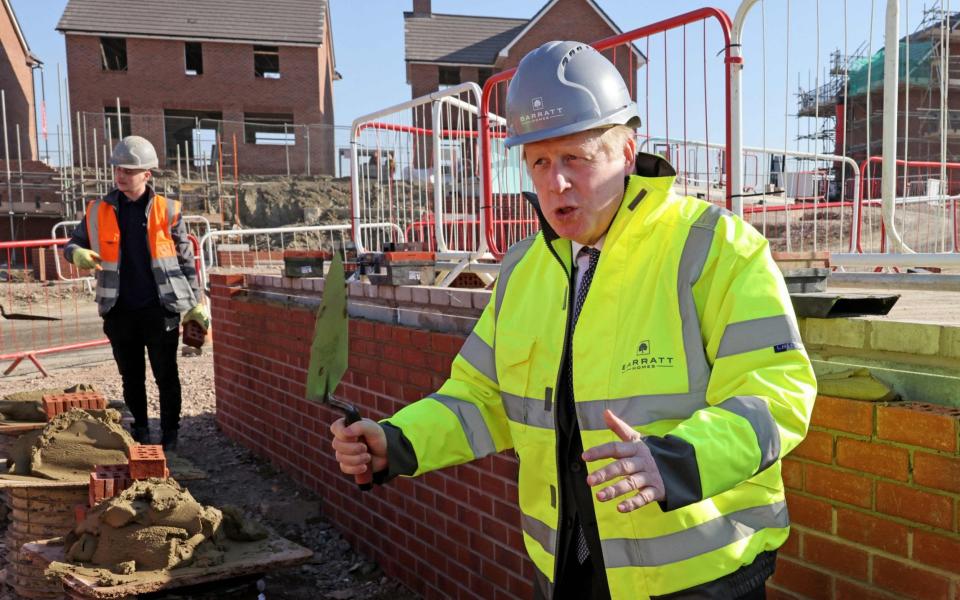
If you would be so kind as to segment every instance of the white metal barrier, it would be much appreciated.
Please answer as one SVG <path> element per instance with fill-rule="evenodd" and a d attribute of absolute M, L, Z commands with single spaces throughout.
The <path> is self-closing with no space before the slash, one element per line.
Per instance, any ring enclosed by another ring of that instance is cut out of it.
<path fill-rule="evenodd" d="M 353 122 L 351 144 L 352 212 L 354 239 L 359 252 L 378 251 L 388 242 L 397 241 L 394 229 L 365 226 L 375 223 L 393 223 L 408 241 L 422 242 L 442 258 L 472 257 L 484 252 L 483 219 L 480 203 L 483 196 L 482 182 L 479 175 L 480 155 L 478 120 L 481 91 L 477 83 L 467 82 L 360 117 Z"/>

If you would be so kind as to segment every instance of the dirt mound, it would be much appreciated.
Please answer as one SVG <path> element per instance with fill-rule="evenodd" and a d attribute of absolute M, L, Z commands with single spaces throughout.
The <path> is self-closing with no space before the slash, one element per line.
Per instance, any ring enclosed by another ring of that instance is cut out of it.
<path fill-rule="evenodd" d="M 116 573 L 129 574 L 138 570 L 172 569 L 189 565 L 208 566 L 222 563 L 224 547 L 233 532 L 242 531 L 246 533 L 243 541 L 267 538 L 267 532 L 261 529 L 258 536 L 251 534 L 252 525 L 236 522 L 237 512 L 224 513 L 213 507 L 201 505 L 172 479 L 152 479 L 137 482 L 118 496 L 103 502 L 88 513 L 87 517 L 70 532 L 65 539 L 66 557 L 68 561 L 102 567 Z"/>
<path fill-rule="evenodd" d="M 42 429 L 22 435 L 13 446 L 8 461 L 10 472 L 17 475 L 27 475 L 60 481 L 77 480 L 85 482 L 96 465 L 126 463 L 128 447 L 136 444 L 120 423 L 120 413 L 114 409 L 98 410 L 86 410 L 74 409 L 56 416 Z"/>

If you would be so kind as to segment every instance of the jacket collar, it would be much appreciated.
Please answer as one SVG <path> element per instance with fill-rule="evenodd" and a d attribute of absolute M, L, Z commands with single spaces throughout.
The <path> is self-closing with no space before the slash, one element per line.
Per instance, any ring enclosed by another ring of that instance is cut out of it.
<path fill-rule="evenodd" d="M 119 208 L 120 202 L 124 199 L 124 195 L 120 190 L 115 188 L 105 196 L 103 198 L 104 201 L 115 208 Z M 148 205 L 155 195 L 155 192 L 152 186 L 147 185 Z"/>

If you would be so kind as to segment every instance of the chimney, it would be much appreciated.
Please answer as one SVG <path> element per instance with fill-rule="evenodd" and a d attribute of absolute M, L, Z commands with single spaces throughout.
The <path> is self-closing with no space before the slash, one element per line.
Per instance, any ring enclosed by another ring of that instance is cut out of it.
<path fill-rule="evenodd" d="M 430 16 L 432 11 L 431 6 L 431 0 L 413 0 L 413 11 L 414 15 L 419 16 Z"/>

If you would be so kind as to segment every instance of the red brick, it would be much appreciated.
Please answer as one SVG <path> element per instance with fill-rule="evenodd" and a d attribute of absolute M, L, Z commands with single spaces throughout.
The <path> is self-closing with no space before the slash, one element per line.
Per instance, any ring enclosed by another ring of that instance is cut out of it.
<path fill-rule="evenodd" d="M 834 600 L 901 600 L 900 596 L 893 595 L 874 588 L 841 579 L 837 579 Z"/>
<path fill-rule="evenodd" d="M 830 433 L 810 430 L 801 444 L 796 447 L 791 454 L 796 456 L 829 464 L 833 462 L 834 447 L 833 444 L 833 437 Z"/>
<path fill-rule="evenodd" d="M 852 473 L 839 471 L 833 468 L 811 464 L 804 464 L 804 489 L 809 493 L 819 496 L 867 508 L 872 507 L 872 490 L 873 482 L 868 478 Z"/>
<path fill-rule="evenodd" d="M 775 573 L 771 581 L 778 586 L 811 598 L 829 598 L 831 594 L 833 578 L 828 574 L 805 566 L 789 558 L 778 557 Z"/>
<path fill-rule="evenodd" d="M 914 455 L 914 469 L 913 474 L 915 483 L 928 487 L 955 493 L 960 493 L 960 458 L 939 456 L 931 453 L 917 451 Z"/>
<path fill-rule="evenodd" d="M 786 497 L 789 514 L 792 522 L 796 524 L 827 532 L 832 532 L 832 519 L 833 509 L 831 505 L 821 500 L 807 497 L 787 492 Z"/>
<path fill-rule="evenodd" d="M 949 452 L 957 453 L 958 441 L 958 421 L 960 421 L 960 410 L 945 407 L 919 403 L 908 403 L 900 405 L 881 406 L 878 410 L 877 432 L 879 438 Z"/>
<path fill-rule="evenodd" d="M 868 402 L 844 399 L 821 395 L 817 397 L 811 419 L 811 425 L 818 427 L 843 431 L 868 436 L 873 433 L 873 415 L 874 405 Z"/>
<path fill-rule="evenodd" d="M 158 445 L 144 445 L 138 444 L 129 447 L 128 453 L 130 477 L 135 480 L 147 479 L 152 477 L 163 478 L 167 477 L 169 472 L 166 467 L 166 461 L 162 446 Z"/>
<path fill-rule="evenodd" d="M 102 395 L 96 392 L 74 392 L 76 393 L 52 394 L 42 396 L 42 400 L 43 408 L 49 420 L 57 415 L 75 408 L 80 409 L 106 409 L 106 400 Z"/>
<path fill-rule="evenodd" d="M 877 548 L 890 553 L 907 557 L 909 528 L 904 525 L 866 513 L 846 508 L 837 508 L 837 533 L 839 537 Z"/>
<path fill-rule="evenodd" d="M 94 506 L 102 500 L 110 498 L 118 494 L 132 484 L 128 466 L 123 464 L 115 465 L 98 465 L 90 475 L 88 498 L 89 506 Z"/>
<path fill-rule="evenodd" d="M 913 555 L 914 560 L 936 567 L 940 568 L 952 573 L 960 573 L 960 536 L 944 536 L 921 530 L 914 530 Z"/>
<path fill-rule="evenodd" d="M 781 475 L 786 487 L 792 489 L 801 490 L 803 486 L 803 464 L 791 458 L 783 458 L 781 465 Z"/>
<path fill-rule="evenodd" d="M 839 438 L 837 442 L 837 464 L 846 467 L 901 481 L 907 481 L 909 470 L 909 454 L 907 450 L 885 444 L 865 442 L 849 438 Z"/>
<path fill-rule="evenodd" d="M 937 600 L 947 599 L 950 592 L 950 581 L 946 578 L 926 569 L 913 566 L 881 556 L 873 556 L 873 583 L 881 588 L 898 593 L 911 598 Z"/>
<path fill-rule="evenodd" d="M 953 499 L 949 497 L 935 494 L 892 483 L 878 482 L 877 493 L 877 511 L 890 515 L 948 530 L 953 530 Z"/>
<path fill-rule="evenodd" d="M 800 556 L 800 541 L 804 534 L 795 528 L 792 529 L 788 538 L 784 544 L 779 548 L 778 553 L 782 555 L 792 556 L 799 558 Z"/>
<path fill-rule="evenodd" d="M 863 550 L 837 541 L 829 538 L 811 533 L 805 533 L 803 545 L 803 558 L 810 562 L 834 572 L 867 581 L 869 555 Z"/>

